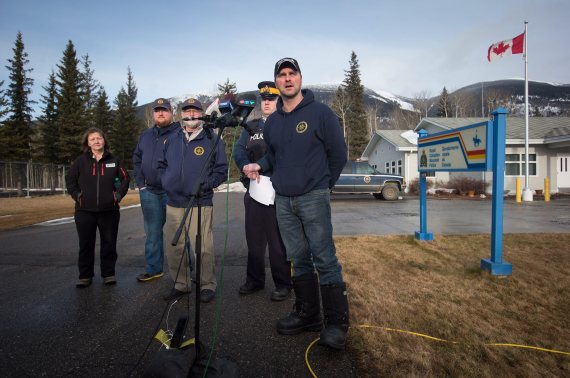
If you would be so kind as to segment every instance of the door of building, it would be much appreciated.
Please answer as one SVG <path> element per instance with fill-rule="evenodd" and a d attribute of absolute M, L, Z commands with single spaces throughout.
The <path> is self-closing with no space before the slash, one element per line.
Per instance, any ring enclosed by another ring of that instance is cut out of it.
<path fill-rule="evenodd" d="M 562 188 L 566 189 L 570 189 L 570 172 L 569 168 L 570 162 L 570 155 L 560 156 L 559 154 L 557 161 L 557 182 L 559 191 Z"/>

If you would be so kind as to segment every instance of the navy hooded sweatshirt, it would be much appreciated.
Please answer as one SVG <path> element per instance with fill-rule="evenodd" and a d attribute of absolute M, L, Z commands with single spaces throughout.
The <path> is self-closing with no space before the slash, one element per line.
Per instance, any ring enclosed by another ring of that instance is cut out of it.
<path fill-rule="evenodd" d="M 142 133 L 133 155 L 134 176 L 136 184 L 139 189 L 145 188 L 155 194 L 162 194 L 165 192 L 161 184 L 160 176 L 158 170 L 158 159 L 161 155 L 165 140 L 172 133 L 181 128 L 179 122 L 174 122 L 167 126 L 162 128 L 155 125 L 154 127 L 146 130 Z"/>
<path fill-rule="evenodd" d="M 347 161 L 347 150 L 342 131 L 337 117 L 329 107 L 315 100 L 314 95 L 309 89 L 302 90 L 303 100 L 290 112 L 283 111 L 283 101 L 279 99 L 277 105 L 277 110 L 269 116 L 266 122 L 263 136 L 268 147 L 266 156 L 258 161 L 263 171 L 269 170 L 272 166 L 273 172 L 271 179 L 277 194 L 284 196 L 299 196 L 314 190 L 332 188 L 338 179 Z"/>

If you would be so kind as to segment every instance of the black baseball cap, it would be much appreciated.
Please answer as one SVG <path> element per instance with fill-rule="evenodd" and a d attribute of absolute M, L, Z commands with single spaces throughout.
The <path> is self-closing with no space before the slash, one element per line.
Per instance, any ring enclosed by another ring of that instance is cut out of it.
<path fill-rule="evenodd" d="M 188 98 L 190 99 L 186 99 L 181 105 L 181 109 L 184 110 L 185 110 L 189 108 L 193 108 L 198 110 L 203 111 L 203 109 L 202 105 L 199 100 L 192 98 Z"/>
<path fill-rule="evenodd" d="M 281 69 L 288 67 L 300 73 L 301 71 L 298 63 L 294 58 L 286 57 L 287 58 L 283 58 L 276 62 L 274 72 L 274 77 L 277 77 Z"/>
<path fill-rule="evenodd" d="M 153 103 L 153 110 L 160 109 L 158 108 L 166 109 L 170 111 L 172 111 L 172 108 L 169 100 L 164 98 L 157 98 Z"/>

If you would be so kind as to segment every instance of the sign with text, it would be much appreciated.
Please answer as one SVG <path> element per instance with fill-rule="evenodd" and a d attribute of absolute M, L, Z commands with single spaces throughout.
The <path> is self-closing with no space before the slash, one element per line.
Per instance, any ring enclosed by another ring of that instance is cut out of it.
<path fill-rule="evenodd" d="M 489 170 L 490 161 L 488 143 L 490 143 L 492 138 L 489 134 L 491 128 L 488 121 L 463 127 L 448 131 L 428 135 L 418 139 L 418 171 L 422 172 L 435 171 L 484 171 Z"/>

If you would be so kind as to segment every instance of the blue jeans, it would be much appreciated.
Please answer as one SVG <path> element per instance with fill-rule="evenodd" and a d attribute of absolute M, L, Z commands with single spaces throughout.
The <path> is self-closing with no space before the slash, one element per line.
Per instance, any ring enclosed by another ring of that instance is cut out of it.
<path fill-rule="evenodd" d="M 336 249 L 333 241 L 330 202 L 330 193 L 328 189 L 318 189 L 297 197 L 289 197 L 277 195 L 275 199 L 279 229 L 286 248 L 288 260 L 292 261 L 294 275 L 298 277 L 305 274 L 314 272 L 315 268 L 318 272 L 320 284 L 324 285 L 343 282 L 341 268 L 336 255 Z"/>
<path fill-rule="evenodd" d="M 164 254 L 163 228 L 166 218 L 166 204 L 168 199 L 166 193 L 162 194 L 155 194 L 144 188 L 140 193 L 141 206 L 144 220 L 144 228 L 146 236 L 145 246 L 146 272 L 150 274 L 155 274 L 163 272 Z"/>

